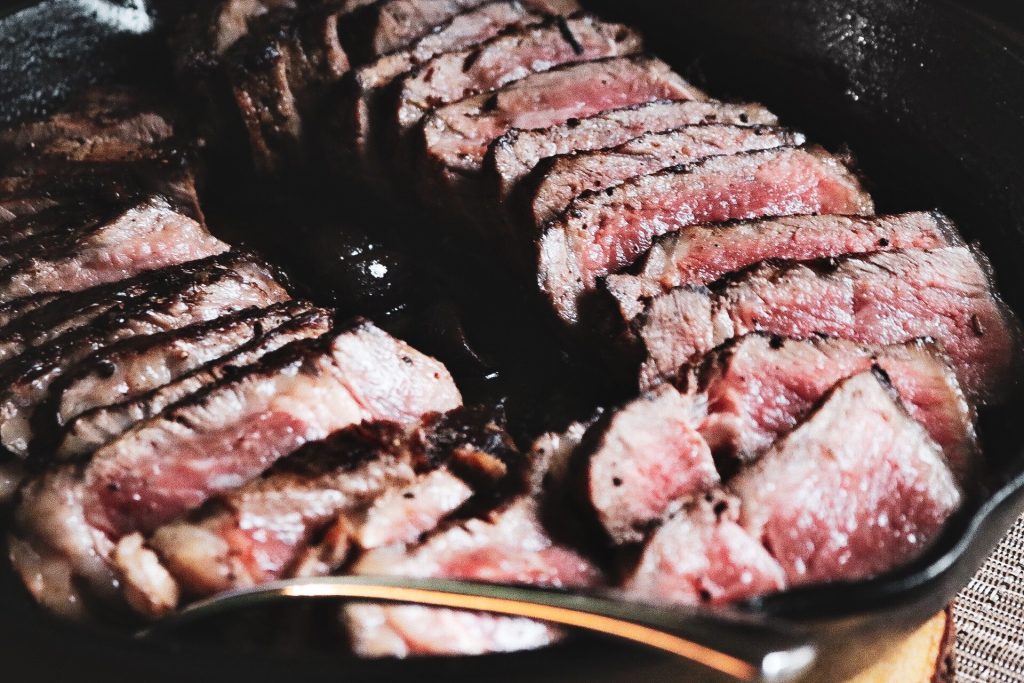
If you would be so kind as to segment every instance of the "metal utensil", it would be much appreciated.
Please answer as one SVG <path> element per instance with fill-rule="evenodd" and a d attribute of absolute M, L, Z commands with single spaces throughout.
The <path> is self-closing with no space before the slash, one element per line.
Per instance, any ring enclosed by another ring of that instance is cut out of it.
<path fill-rule="evenodd" d="M 530 618 L 623 639 L 683 658 L 740 681 L 786 682 L 798 680 L 815 662 L 816 650 L 801 633 L 764 619 L 727 611 L 711 613 L 681 609 L 667 609 L 601 596 L 576 594 L 555 590 L 446 580 L 359 576 L 291 579 L 228 593 L 196 603 L 165 618 L 138 634 L 142 638 L 156 637 L 204 619 L 235 610 L 291 600 L 336 598 L 403 603 L 479 611 Z"/>

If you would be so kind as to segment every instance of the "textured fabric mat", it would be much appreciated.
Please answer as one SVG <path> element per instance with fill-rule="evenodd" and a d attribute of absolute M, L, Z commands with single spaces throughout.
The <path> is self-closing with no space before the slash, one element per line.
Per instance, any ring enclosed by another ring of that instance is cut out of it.
<path fill-rule="evenodd" d="M 956 681 L 964 683 L 1024 683 L 1024 517 L 1021 517 L 979 573 L 975 576 L 960 595 L 955 609 L 957 674 Z"/>

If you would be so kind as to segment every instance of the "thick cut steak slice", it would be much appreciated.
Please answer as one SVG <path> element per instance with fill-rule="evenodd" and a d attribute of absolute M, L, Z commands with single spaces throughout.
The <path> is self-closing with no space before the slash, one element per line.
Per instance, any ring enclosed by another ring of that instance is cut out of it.
<path fill-rule="evenodd" d="M 764 263 L 735 279 L 724 281 L 711 289 L 682 287 L 655 298 L 634 322 L 648 357 L 641 372 L 641 385 L 650 386 L 675 373 L 685 362 L 727 340 L 756 330 L 800 339 L 823 334 L 870 344 L 895 344 L 929 336 L 942 344 L 969 399 L 997 400 L 1013 385 L 1019 354 L 1019 323 L 994 292 L 985 257 L 967 247 L 950 247 L 932 250 L 911 250 L 807 263 Z"/>
<path fill-rule="evenodd" d="M 0 159 L 9 160 L 15 157 L 54 157 L 71 162 L 88 161 L 101 162 L 130 161 L 153 154 L 153 149 L 169 141 L 173 134 L 172 124 L 161 114 L 149 109 L 134 96 L 126 92 L 113 89 L 93 89 L 55 114 L 44 119 L 18 125 L 0 132 Z"/>
<path fill-rule="evenodd" d="M 755 333 L 736 339 L 711 352 L 681 379 L 690 392 L 706 397 L 707 413 L 697 429 L 717 456 L 735 457 L 745 461 L 753 460 L 779 438 L 793 429 L 831 388 L 841 380 L 877 366 L 887 373 L 911 416 L 918 420 L 940 446 L 959 480 L 965 483 L 978 454 L 973 412 L 943 354 L 934 343 L 917 340 L 905 344 L 868 347 L 843 339 L 795 340 Z"/>
<path fill-rule="evenodd" d="M 152 198 L 131 208 L 109 221 L 104 221 L 82 231 L 32 241 L 18 254 L 21 258 L 0 269 L 0 302 L 40 293 L 77 291 L 105 283 L 126 279 L 143 272 L 199 259 L 226 251 L 227 245 L 209 234 L 203 225 L 175 210 L 163 198 Z"/>
<path fill-rule="evenodd" d="M 37 406 L 45 400 L 54 381 L 91 353 L 125 339 L 177 329 L 251 306 L 266 306 L 287 299 L 288 293 L 274 281 L 272 272 L 267 265 L 255 258 L 235 263 L 233 268 L 212 269 L 202 278 L 183 278 L 167 281 L 164 288 L 141 295 L 109 310 L 86 326 L 72 330 L 7 362 L 0 366 L 3 388 L 0 392 L 0 441 L 10 452 L 26 456 L 35 432 L 32 418 Z"/>
<path fill-rule="evenodd" d="M 496 89 L 530 74 L 545 71 L 559 65 L 638 53 L 642 48 L 642 39 L 638 34 L 622 25 L 604 22 L 590 16 L 583 15 L 569 18 L 557 17 L 542 24 L 511 31 L 472 48 L 437 56 L 403 79 L 399 87 L 395 117 L 391 126 L 402 141 L 433 110 L 441 106 Z"/>
<path fill-rule="evenodd" d="M 592 587 L 603 581 L 600 572 L 585 558 L 553 541 L 538 521 L 534 501 L 521 499 L 480 519 L 473 519 L 433 535 L 423 543 L 408 550 L 392 547 L 370 551 L 352 568 L 355 574 L 377 574 L 474 580 L 574 588 Z M 344 608 L 345 619 L 356 653 L 365 657 L 432 655 L 464 655 L 532 649 L 549 644 L 560 637 L 560 633 L 549 626 L 522 618 L 498 617 L 466 612 L 410 606 L 388 607 L 373 605 L 356 605 Z"/>
<path fill-rule="evenodd" d="M 785 573 L 779 564 L 760 543 L 738 524 L 739 504 L 735 499 L 721 492 L 715 492 L 697 500 L 665 522 L 648 540 L 637 564 L 626 578 L 622 587 L 631 598 L 658 604 L 665 601 L 682 605 L 719 604 L 732 602 L 779 591 L 785 587 Z"/>
<path fill-rule="evenodd" d="M 925 549 L 960 503 L 961 494 L 938 446 L 930 439 L 922 426 L 906 414 L 884 376 L 870 371 L 843 381 L 802 425 L 774 445 L 763 458 L 732 481 L 731 488 L 742 501 L 740 524 L 766 547 L 783 567 L 789 585 L 864 578 L 880 574 L 912 559 Z"/>
<path fill-rule="evenodd" d="M 275 327 L 269 327 L 235 351 L 208 363 L 170 382 L 132 399 L 115 404 L 96 407 L 82 413 L 70 421 L 61 432 L 54 454 L 57 459 L 66 460 L 89 454 L 118 437 L 137 423 L 154 417 L 167 407 L 201 390 L 227 378 L 239 369 L 256 362 L 265 355 L 297 340 L 315 338 L 327 333 L 331 326 L 331 313 L 325 310 L 315 308 Z"/>
<path fill-rule="evenodd" d="M 516 0 L 496 0 L 454 17 L 449 23 L 422 37 L 407 49 L 387 54 L 368 64 L 353 70 L 347 78 L 332 111 L 334 143 L 347 173 L 369 175 L 372 182 L 385 182 L 379 162 L 384 152 L 379 143 L 383 133 L 378 127 L 388 120 L 386 110 L 393 94 L 391 86 L 398 79 L 438 54 L 466 48 L 493 37 L 508 28 L 538 21 L 543 17 Z"/>
<path fill-rule="evenodd" d="M 537 166 L 524 184 L 522 200 L 531 237 L 547 222 L 561 214 L 576 197 L 585 193 L 605 190 L 626 180 L 708 157 L 803 144 L 806 140 L 801 133 L 773 127 L 745 127 L 720 124 L 690 126 L 661 133 L 649 133 L 614 148 L 571 153 L 550 158 Z"/>
<path fill-rule="evenodd" d="M 109 563 L 116 541 L 133 532 L 150 533 L 214 496 L 239 486 L 306 443 L 324 438 L 333 431 L 364 421 L 388 420 L 412 425 L 427 413 L 449 411 L 461 403 L 459 394 L 444 367 L 365 321 L 351 327 L 314 340 L 293 343 L 224 381 L 168 409 L 159 416 L 141 424 L 99 451 L 86 463 L 57 467 L 27 485 L 17 514 L 19 527 L 14 543 L 15 562 L 30 589 L 42 603 L 61 613 L 73 612 L 84 594 L 116 601 L 118 580 Z"/>
<path fill-rule="evenodd" d="M 513 128 L 495 140 L 488 152 L 485 162 L 485 172 L 491 177 L 501 203 L 507 201 L 519 184 L 543 159 L 573 152 L 610 148 L 647 133 L 663 132 L 690 125 L 722 123 L 733 125 L 776 125 L 778 119 L 759 104 L 731 104 L 709 101 L 679 100 L 658 100 L 602 112 L 586 118 L 571 118 L 563 123 L 539 129 Z"/>
<path fill-rule="evenodd" d="M 682 395 L 668 384 L 609 413 L 588 432 L 581 446 L 581 457 L 585 458 L 587 495 L 601 525 L 616 545 L 641 541 L 649 529 L 669 512 L 672 504 L 682 498 L 698 495 L 718 484 L 719 478 L 709 447 L 697 430 L 704 413 L 704 406 L 699 397 Z"/>
<path fill-rule="evenodd" d="M 339 26 L 342 42 L 355 65 L 364 65 L 383 55 L 406 48 L 417 40 L 450 21 L 456 16 L 482 6 L 486 0 L 382 0 L 378 2 L 365 4 L 342 17 Z M 580 7 L 575 0 L 526 0 L 522 3 L 533 12 L 562 15 L 570 13 Z"/>
<path fill-rule="evenodd" d="M 171 382 L 209 362 L 229 354 L 270 330 L 311 310 L 313 305 L 303 302 L 289 301 L 264 308 L 251 308 L 176 330 L 124 340 L 91 355 L 55 384 L 51 391 L 58 427 L 65 425 L 73 418 L 91 409 L 129 401 Z"/>
<path fill-rule="evenodd" d="M 729 274 L 768 259 L 808 260 L 854 254 L 906 249 L 930 249 L 961 244 L 955 226 L 939 212 L 914 212 L 880 217 L 843 216 L 794 216 L 720 225 L 700 225 L 690 226 L 656 239 L 652 247 L 640 261 L 636 272 L 611 275 L 605 279 L 605 286 L 625 321 L 631 320 L 642 311 L 646 300 L 682 285 L 707 285 Z"/>
<path fill-rule="evenodd" d="M 198 278 L 217 277 L 209 274 L 232 268 L 249 257 L 241 252 L 226 252 L 219 255 L 167 268 L 145 272 L 133 278 L 67 294 L 44 294 L 18 299 L 3 305 L 3 310 L 14 316 L 0 331 L 0 361 L 5 361 L 33 347 L 37 347 L 67 332 L 90 324 L 98 317 L 132 299 L 163 287 L 168 283 Z M 18 313 L 16 309 L 37 297 L 52 297 L 40 306 Z"/>
<path fill-rule="evenodd" d="M 650 175 L 634 178 L 604 192 L 583 195 L 572 202 L 565 212 L 546 226 L 538 250 L 538 282 L 562 320 L 576 324 L 580 296 L 593 289 L 598 278 L 630 265 L 649 248 L 655 237 L 695 224 L 807 213 L 871 214 L 874 205 L 854 175 L 837 159 L 820 148 L 785 148 L 718 157 Z"/>
<path fill-rule="evenodd" d="M 467 182 L 479 175 L 488 146 L 498 137 L 512 128 L 542 128 L 609 109 L 665 98 L 686 99 L 706 99 L 702 93 L 687 83 L 660 60 L 641 56 L 627 56 L 568 65 L 525 77 L 494 92 L 479 95 L 441 107 L 425 118 L 417 134 L 425 170 L 424 199 L 436 204 L 441 201 L 432 187 L 459 189 L 461 181 Z"/>
<path fill-rule="evenodd" d="M 175 606 L 168 598 L 178 593 L 201 597 L 217 592 L 293 576 L 325 575 L 335 570 L 357 552 L 399 543 L 412 543 L 473 497 L 482 478 L 489 481 L 479 492 L 486 494 L 501 486 L 501 478 L 514 477 L 518 464 L 504 443 L 496 443 L 489 420 L 480 421 L 484 411 L 476 409 L 429 417 L 410 431 L 393 423 L 364 424 L 340 432 L 284 458 L 261 477 L 212 501 L 196 514 L 158 529 L 148 542 L 172 576 L 173 591 L 141 590 L 144 606 Z M 469 462 L 458 462 L 461 453 L 471 450 L 479 462 L 501 463 L 497 469 L 463 473 Z M 132 565 L 139 566 L 140 555 L 136 554 Z"/>

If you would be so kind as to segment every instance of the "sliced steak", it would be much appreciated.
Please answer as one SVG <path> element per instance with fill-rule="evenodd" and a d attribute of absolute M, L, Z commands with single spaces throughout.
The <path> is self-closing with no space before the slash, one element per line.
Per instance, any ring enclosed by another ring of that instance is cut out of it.
<path fill-rule="evenodd" d="M 204 259 L 162 269 L 145 272 L 133 278 L 67 294 L 41 294 L 15 300 L 3 306 L 3 310 L 14 316 L 0 331 L 0 361 L 5 361 L 32 347 L 37 347 L 69 331 L 89 325 L 99 316 L 135 298 L 160 288 L 165 284 L 200 278 L 216 277 L 215 273 L 232 268 L 251 257 L 243 252 L 232 251 Z M 43 304 L 17 314 L 17 308 L 40 297 L 52 297 Z"/>
<path fill-rule="evenodd" d="M 353 70 L 345 82 L 332 113 L 335 142 L 341 165 L 346 173 L 362 175 L 375 183 L 387 182 L 386 173 L 379 163 L 384 151 L 381 146 L 383 132 L 378 126 L 387 120 L 386 110 L 394 94 L 392 84 L 438 54 L 465 48 L 493 37 L 506 29 L 540 21 L 543 15 L 531 10 L 517 0 L 494 0 L 454 17 L 449 23 L 422 37 L 407 49 L 387 54 L 368 64 Z"/>
<path fill-rule="evenodd" d="M 620 24 L 607 23 L 585 14 L 568 18 L 557 17 L 540 24 L 508 32 L 469 49 L 443 54 L 433 58 L 404 79 L 398 87 L 397 106 L 388 129 L 397 133 L 400 151 L 408 146 L 412 131 L 436 108 L 476 95 L 489 92 L 533 73 L 546 71 L 559 65 L 638 53 L 642 48 L 642 38 L 635 32 Z"/>
<path fill-rule="evenodd" d="M 424 166 L 422 197 L 433 204 L 444 203 L 453 192 L 471 195 L 467 186 L 479 177 L 486 152 L 491 142 L 512 128 L 543 128 L 610 109 L 665 98 L 688 99 L 705 99 L 704 95 L 673 72 L 667 64 L 649 57 L 627 56 L 567 65 L 527 76 L 492 93 L 485 93 L 441 107 L 425 118 L 417 134 Z"/>
<path fill-rule="evenodd" d="M 256 362 L 266 355 L 296 340 L 315 338 L 327 333 L 332 325 L 330 312 L 315 308 L 275 327 L 267 325 L 261 333 L 235 351 L 195 369 L 170 382 L 129 400 L 114 404 L 98 406 L 82 413 L 70 420 L 60 433 L 53 455 L 59 460 L 67 460 L 89 454 L 115 439 L 138 423 L 156 416 L 166 408 L 203 389 L 228 378 L 239 369 Z"/>
<path fill-rule="evenodd" d="M 969 399 L 998 400 L 1011 387 L 1019 357 L 1019 323 L 994 292 L 985 257 L 963 246 L 938 249 L 902 251 L 808 263 L 764 263 L 738 277 L 716 284 L 713 289 L 682 287 L 654 299 L 634 323 L 647 355 L 640 382 L 647 387 L 670 375 L 690 359 L 733 337 L 757 330 L 801 339 L 822 334 L 870 344 L 894 344 L 930 336 L 942 344 Z"/>
<path fill-rule="evenodd" d="M 711 101 L 677 100 L 657 100 L 606 111 L 582 118 L 571 118 L 562 123 L 539 129 L 513 128 L 496 139 L 489 149 L 485 163 L 485 170 L 497 187 L 497 194 L 501 202 L 507 201 L 520 182 L 545 158 L 573 152 L 611 148 L 649 132 L 659 133 L 690 125 L 719 123 L 733 125 L 776 125 L 778 119 L 759 104 L 729 104 Z"/>
<path fill-rule="evenodd" d="M 786 586 L 786 576 L 782 568 L 757 539 L 738 524 L 739 502 L 721 491 L 700 498 L 672 516 L 648 540 L 637 564 L 625 579 L 622 587 L 631 599 L 660 604 L 667 602 L 683 605 L 722 604 L 780 591 Z"/>
<path fill-rule="evenodd" d="M 9 324 L 43 307 L 59 298 L 61 295 L 54 293 L 46 293 L 23 297 L 1 304 L 0 305 L 0 331 L 4 330 Z"/>
<path fill-rule="evenodd" d="M 869 371 L 843 381 L 801 426 L 775 444 L 763 458 L 732 481 L 731 488 L 742 501 L 740 524 L 766 547 L 783 567 L 789 585 L 864 578 L 880 574 L 914 558 L 927 547 L 959 504 L 962 496 L 938 446 L 929 438 L 925 429 L 905 412 L 883 375 Z"/>
<path fill-rule="evenodd" d="M 697 396 L 683 395 L 669 385 L 663 386 L 607 414 L 585 436 L 579 452 L 585 462 L 587 496 L 597 515 L 598 520 L 614 543 L 621 544 L 641 541 L 649 529 L 669 512 L 673 503 L 683 498 L 699 495 L 718 484 L 719 478 L 709 447 L 697 430 L 706 407 Z"/>
<path fill-rule="evenodd" d="M 0 160 L 9 160 L 18 157 L 51 157 L 72 162 L 89 161 L 97 162 L 130 161 L 154 155 L 154 149 L 170 141 L 174 133 L 172 125 L 164 115 L 150 108 L 134 94 L 115 89 L 97 89 L 89 90 L 56 113 L 44 119 L 20 124 L 0 132 Z"/>
<path fill-rule="evenodd" d="M 266 306 L 288 298 L 287 292 L 274 281 L 272 271 L 261 260 L 251 258 L 237 261 L 233 266 L 208 270 L 199 277 L 192 276 L 166 281 L 162 289 L 154 289 L 113 308 L 93 320 L 86 326 L 71 330 L 4 363 L 0 368 L 3 384 L 0 394 L 0 442 L 10 451 L 19 455 L 27 455 L 33 434 L 31 419 L 36 407 L 46 398 L 53 382 L 66 371 L 93 352 L 127 338 L 177 329 L 251 306 Z"/>
<path fill-rule="evenodd" d="M 738 338 L 712 351 L 682 379 L 689 392 L 706 397 L 707 411 L 697 430 L 716 454 L 750 462 L 796 426 L 834 385 L 843 379 L 877 366 L 887 373 L 911 416 L 922 423 L 940 446 L 961 483 L 966 481 L 978 454 L 973 412 L 940 348 L 933 343 L 919 340 L 893 346 L 871 347 L 840 339 L 795 340 L 755 333 Z"/>
<path fill-rule="evenodd" d="M 903 249 L 933 249 L 962 243 L 954 225 L 940 212 L 914 212 L 905 214 L 874 217 L 828 215 L 792 216 L 723 225 L 700 225 L 690 226 L 655 240 L 653 246 L 639 262 L 635 272 L 611 275 L 605 279 L 605 288 L 612 297 L 622 318 L 628 321 L 636 317 L 649 299 L 681 285 L 705 285 L 764 260 L 775 259 L 804 260 Z"/>
<path fill-rule="evenodd" d="M 343 44 L 357 66 L 364 65 L 383 55 L 406 48 L 420 38 L 447 24 L 456 16 L 482 6 L 486 0 L 382 0 L 372 3 L 356 3 L 364 5 L 347 13 L 339 23 L 339 30 Z M 563 15 L 579 9 L 579 4 L 574 0 L 524 0 L 522 4 L 534 12 Z"/>
<path fill-rule="evenodd" d="M 719 157 L 629 180 L 604 192 L 583 195 L 572 202 L 565 212 L 546 226 L 539 245 L 538 282 L 560 318 L 570 324 L 578 322 L 579 297 L 593 289 L 598 278 L 628 266 L 651 246 L 653 238 L 694 224 L 806 213 L 871 214 L 874 205 L 853 174 L 838 160 L 820 148 L 785 148 Z"/>
<path fill-rule="evenodd" d="M 164 198 L 154 197 L 125 211 L 112 220 L 98 222 L 90 228 L 31 241 L 18 251 L 20 257 L 0 270 L 0 300 L 7 301 L 39 293 L 77 291 L 101 284 L 130 278 L 138 273 L 199 259 L 226 251 L 227 245 L 209 234 L 204 226 L 172 208 Z"/>
<path fill-rule="evenodd" d="M 649 133 L 614 148 L 571 153 L 550 158 L 537 166 L 531 174 L 532 182 L 527 180 L 522 200 L 525 206 L 528 225 L 537 229 L 564 212 L 574 198 L 584 193 L 605 190 L 631 178 L 650 174 L 671 167 L 694 162 L 707 157 L 786 146 L 802 145 L 806 140 L 802 134 L 784 129 L 763 126 L 747 127 L 718 124 L 706 124 L 687 127 L 661 133 Z"/>
<path fill-rule="evenodd" d="M 68 600 L 81 600 L 85 595 L 116 600 L 118 579 L 108 564 L 117 539 L 136 531 L 149 533 L 214 496 L 239 486 L 305 443 L 325 438 L 329 433 L 364 420 L 389 420 L 410 425 L 426 413 L 447 411 L 460 405 L 459 393 L 444 367 L 364 321 L 316 340 L 293 343 L 230 378 L 166 410 L 162 415 L 139 425 L 93 455 L 89 462 L 55 468 L 25 487 L 17 515 L 19 528 L 11 548 L 15 563 L 37 600 L 59 612 L 69 612 Z"/>
<path fill-rule="evenodd" d="M 480 421 L 479 409 L 430 417 L 410 431 L 394 423 L 365 424 L 345 430 L 282 459 L 260 478 L 214 499 L 194 516 L 157 529 L 149 542 L 185 594 L 199 596 L 298 575 L 323 575 L 334 571 L 356 552 L 399 543 L 412 543 L 473 497 L 475 489 L 459 471 L 459 449 L 479 450 L 494 442 L 493 435 L 476 431 L 491 429 L 490 423 Z M 502 464 L 499 473 L 485 472 L 470 480 L 508 477 L 520 463 L 509 461 L 510 451 L 501 446 L 487 456 Z M 169 602 L 154 596 L 145 603 L 157 605 Z M 483 493 L 500 486 L 490 483 Z"/>
<path fill-rule="evenodd" d="M 311 310 L 313 305 L 304 302 L 288 301 L 264 308 L 250 308 L 176 330 L 124 340 L 93 354 L 64 376 L 50 389 L 59 427 L 90 409 L 129 401 L 171 382 L 209 362 L 227 355 L 270 330 Z"/>
<path fill-rule="evenodd" d="M 601 573 L 588 561 L 574 551 L 553 541 L 538 520 L 534 502 L 528 499 L 521 499 L 480 519 L 473 519 L 430 536 L 425 542 L 408 550 L 394 547 L 377 549 L 364 555 L 352 570 L 355 574 L 394 575 L 458 579 L 571 588 L 592 587 L 602 582 Z M 464 655 L 532 649 L 547 645 L 560 637 L 560 632 L 550 626 L 522 618 L 504 617 L 414 606 L 349 605 L 343 611 L 355 653 L 365 657 L 432 655 Z"/>

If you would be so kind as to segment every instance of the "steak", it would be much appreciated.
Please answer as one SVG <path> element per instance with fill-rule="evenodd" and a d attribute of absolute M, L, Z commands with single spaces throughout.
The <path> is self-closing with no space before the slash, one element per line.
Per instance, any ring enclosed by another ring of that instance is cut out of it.
<path fill-rule="evenodd" d="M 408 549 L 392 546 L 371 551 L 362 557 L 351 570 L 358 574 L 444 578 L 571 588 L 592 587 L 602 582 L 601 573 L 587 560 L 572 550 L 553 541 L 538 520 L 534 502 L 526 497 L 490 512 L 483 519 L 473 519 L 433 534 L 421 544 Z M 485 615 L 475 613 L 413 606 L 386 606 L 363 604 L 344 607 L 344 615 L 354 650 L 364 657 L 434 655 L 464 655 L 531 649 L 549 644 L 560 637 L 560 632 L 550 626 L 522 618 Z"/>
<path fill-rule="evenodd" d="M 738 500 L 719 491 L 698 498 L 667 520 L 648 540 L 636 565 L 623 582 L 622 588 L 631 599 L 659 604 L 670 603 L 682 605 L 719 604 L 737 601 L 782 590 L 786 584 L 785 571 L 756 538 L 738 524 L 739 510 Z"/>
<path fill-rule="evenodd" d="M 388 130 L 397 132 L 400 150 L 408 147 L 412 132 L 435 108 L 476 95 L 492 91 L 530 74 L 549 70 L 555 66 L 636 53 L 642 49 L 642 39 L 637 33 L 620 24 L 607 23 L 587 15 L 576 15 L 569 18 L 557 17 L 540 24 L 510 31 L 468 49 L 436 56 L 404 79 L 398 87 L 397 106 Z"/>
<path fill-rule="evenodd" d="M 89 90 L 68 104 L 60 111 L 44 119 L 20 124 L 0 131 L 0 160 L 8 161 L 17 157 L 50 157 L 71 162 L 91 161 L 96 162 L 130 161 L 153 156 L 157 148 L 169 143 L 174 133 L 172 124 L 163 114 L 149 108 L 135 95 L 121 90 L 96 88 Z"/>
<path fill-rule="evenodd" d="M 938 446 L 929 437 L 922 426 L 906 414 L 883 375 L 869 371 L 841 382 L 802 425 L 774 445 L 758 463 L 740 473 L 730 485 L 742 502 L 740 524 L 754 537 L 761 541 L 781 565 L 790 585 L 865 578 L 882 573 L 913 559 L 928 546 L 950 514 L 960 506 L 961 494 Z"/>
<path fill-rule="evenodd" d="M 269 14 L 256 23 L 256 27 L 227 54 L 228 76 L 236 105 L 246 128 L 255 166 L 262 171 L 280 170 L 303 158 L 305 117 L 317 109 L 325 89 L 349 70 L 349 60 L 338 39 L 337 13 L 332 2 L 300 12 L 284 9 Z"/>
<path fill-rule="evenodd" d="M 579 451 L 585 463 L 587 497 L 596 512 L 598 521 L 615 544 L 622 544 L 642 541 L 647 531 L 670 511 L 672 504 L 683 498 L 698 495 L 718 484 L 719 477 L 708 445 L 697 431 L 705 408 L 699 397 L 683 395 L 669 385 L 663 385 L 654 391 L 606 414 L 585 436 Z"/>
<path fill-rule="evenodd" d="M 115 600 L 118 581 L 109 564 L 117 539 L 134 532 L 150 533 L 210 498 L 243 484 L 289 453 L 336 430 L 366 420 L 389 420 L 410 425 L 426 413 L 450 410 L 461 403 L 458 392 L 443 366 L 366 322 L 357 322 L 353 327 L 313 340 L 296 342 L 139 425 L 95 453 L 88 462 L 54 468 L 25 487 L 17 514 L 19 529 L 13 541 L 12 556 L 27 585 L 40 601 L 60 613 L 75 612 L 75 603 L 86 595 Z"/>
<path fill-rule="evenodd" d="M 227 355 L 282 324 L 311 310 L 312 306 L 306 302 L 287 301 L 264 308 L 250 308 L 168 332 L 126 339 L 93 354 L 55 384 L 51 391 L 58 426 L 62 426 L 75 417 L 91 409 L 129 401 L 175 380 L 209 362 Z"/>
<path fill-rule="evenodd" d="M 153 290 L 112 308 L 83 327 L 71 330 L 42 345 L 30 349 L 0 366 L 3 388 L 0 392 L 0 441 L 10 451 L 19 455 L 27 455 L 33 433 L 31 419 L 36 407 L 45 399 L 54 380 L 91 353 L 123 339 L 176 329 L 250 306 L 264 306 L 287 299 L 287 292 L 277 284 L 267 266 L 254 258 L 237 261 L 233 268 L 210 269 L 200 277 L 188 276 L 166 282 L 163 288 Z"/>
<path fill-rule="evenodd" d="M 729 457 L 748 462 L 756 458 L 782 436 L 794 429 L 828 391 L 841 380 L 876 366 L 886 372 L 910 415 L 925 427 L 934 441 L 943 448 L 944 455 L 961 482 L 966 482 L 979 453 L 972 410 L 942 352 L 934 343 L 920 340 L 891 346 L 867 347 L 847 340 L 818 338 L 795 340 L 755 333 L 731 341 L 709 353 L 697 366 L 686 372 L 681 382 L 689 393 L 705 398 L 708 410 L 696 429 L 718 457 Z"/>
<path fill-rule="evenodd" d="M 486 40 L 511 27 L 538 21 L 543 17 L 516 0 L 494 0 L 456 16 L 447 24 L 420 38 L 407 49 L 384 55 L 364 66 L 354 69 L 344 81 L 343 87 L 332 110 L 333 136 L 336 140 L 339 165 L 348 173 L 358 175 L 375 183 L 387 182 L 385 171 L 378 164 L 384 153 L 380 146 L 382 132 L 377 126 L 388 117 L 385 112 L 392 95 L 392 84 L 437 54 L 462 49 Z"/>
<path fill-rule="evenodd" d="M 137 423 L 156 416 L 164 409 L 203 389 L 226 379 L 238 370 L 258 361 L 265 355 L 297 340 L 315 338 L 327 333 L 332 325 L 330 312 L 320 309 L 313 309 L 275 327 L 267 325 L 252 340 L 230 353 L 132 399 L 113 404 L 98 406 L 83 412 L 69 421 L 59 435 L 59 444 L 55 449 L 54 456 L 62 461 L 89 454 L 118 437 Z"/>
<path fill-rule="evenodd" d="M 804 144 L 804 135 L 787 130 L 761 126 L 745 127 L 722 124 L 706 124 L 681 128 L 666 132 L 646 134 L 614 148 L 571 153 L 549 158 L 537 166 L 531 174 L 533 180 L 526 185 L 523 199 L 529 226 L 539 228 L 565 211 L 574 198 L 584 193 L 601 191 L 634 177 L 646 175 L 671 167 L 694 162 L 707 157 Z"/>
<path fill-rule="evenodd" d="M 636 317 L 651 298 L 681 285 L 707 285 L 725 276 L 764 260 L 775 259 L 804 260 L 901 249 L 931 249 L 962 244 L 955 227 L 943 214 L 936 212 L 916 212 L 878 217 L 844 216 L 792 216 L 723 225 L 700 225 L 690 226 L 656 239 L 633 273 L 614 274 L 605 278 L 605 288 L 613 298 L 621 316 L 628 321 Z"/>
<path fill-rule="evenodd" d="M 573 201 L 563 214 L 546 226 L 539 245 L 538 282 L 561 319 L 570 324 L 577 323 L 579 298 L 593 288 L 598 278 L 628 266 L 651 246 L 653 238 L 693 224 L 808 213 L 871 214 L 874 205 L 852 173 L 838 160 L 819 148 L 786 148 L 718 157 L 629 180 L 605 192 L 585 194 Z"/>
<path fill-rule="evenodd" d="M 0 300 L 6 301 L 39 293 L 76 291 L 108 282 L 127 279 L 139 273 L 198 259 L 223 252 L 228 246 L 210 235 L 201 224 L 171 208 L 164 198 L 154 197 L 130 208 L 109 221 L 101 221 L 83 230 L 32 240 L 25 244 L 10 245 L 9 249 L 17 249 L 19 258 L 0 269 Z"/>
<path fill-rule="evenodd" d="M 479 175 L 488 146 L 498 137 L 512 128 L 543 128 L 610 109 L 663 98 L 704 99 L 704 95 L 673 73 L 665 63 L 652 58 L 634 55 L 567 65 L 527 76 L 492 93 L 485 93 L 441 107 L 425 118 L 417 134 L 424 165 L 422 198 L 434 204 L 442 202 Z"/>
<path fill-rule="evenodd" d="M 688 360 L 731 338 L 756 330 L 800 339 L 823 334 L 869 344 L 895 344 L 929 336 L 941 343 L 967 396 L 973 400 L 996 401 L 1010 389 L 1018 361 L 1019 323 L 993 291 L 988 263 L 983 256 L 963 246 L 931 250 L 899 251 L 820 262 L 790 263 L 766 262 L 735 278 L 717 283 L 712 289 L 681 287 L 655 298 L 633 324 L 648 356 L 641 371 L 641 385 L 649 386 L 672 374 Z"/>
<path fill-rule="evenodd" d="M 479 422 L 481 410 L 474 410 L 429 417 L 410 431 L 394 423 L 365 424 L 336 433 L 323 442 L 311 444 L 278 462 L 261 477 L 212 500 L 199 513 L 156 530 L 149 542 L 185 594 L 198 596 L 298 575 L 325 575 L 337 569 L 356 552 L 399 543 L 412 543 L 473 497 L 474 488 L 447 466 L 461 448 L 480 449 L 482 442 L 494 442 L 490 435 L 474 433 L 490 427 Z M 502 474 L 478 473 L 478 477 L 507 476 L 517 465 L 503 447 L 487 455 L 503 465 Z M 145 602 L 151 605 L 169 604 L 156 593 Z M 453 430 L 461 435 L 458 442 L 449 441 Z"/>
<path fill-rule="evenodd" d="M 417 40 L 449 22 L 458 15 L 475 9 L 483 5 L 486 0 L 380 0 L 357 8 L 345 15 L 338 25 L 342 42 L 356 66 L 364 65 L 383 55 L 407 48 Z M 525 0 L 522 4 L 533 13 L 567 14 L 579 8 L 575 0 Z"/>
<path fill-rule="evenodd" d="M 711 101 L 675 100 L 657 100 L 602 112 L 585 118 L 571 118 L 562 123 L 539 129 L 513 128 L 496 139 L 490 147 L 485 162 L 485 170 L 497 187 L 497 194 L 501 202 L 507 201 L 517 186 L 543 159 L 558 155 L 613 147 L 649 132 L 659 133 L 690 125 L 717 123 L 735 125 L 776 125 L 777 118 L 758 104 L 729 104 Z"/>
<path fill-rule="evenodd" d="M 4 330 L 8 325 L 60 298 L 61 294 L 51 293 L 46 293 L 23 297 L 4 303 L 0 305 L 0 331 Z"/>

